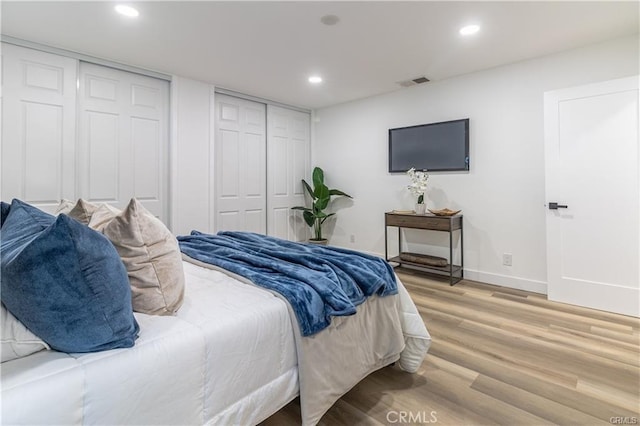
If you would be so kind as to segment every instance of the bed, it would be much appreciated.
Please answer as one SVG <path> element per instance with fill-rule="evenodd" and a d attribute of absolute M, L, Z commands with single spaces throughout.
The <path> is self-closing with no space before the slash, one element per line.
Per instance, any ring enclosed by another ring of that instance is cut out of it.
<path fill-rule="evenodd" d="M 26 357 L 3 363 L 1 373 L 2 387 L 1 400 L 2 424 L 201 424 L 242 425 L 259 424 L 300 394 L 295 334 L 286 302 L 268 291 L 245 283 L 224 273 L 184 261 L 186 288 L 184 304 L 175 317 L 135 314 L 142 330 L 134 348 L 83 354 L 69 354 L 53 351 L 42 351 Z M 401 286 L 403 328 L 409 348 L 382 357 L 384 362 L 402 361 L 407 369 L 419 364 L 430 341 L 410 299 Z M 385 366 L 374 362 L 367 370 Z M 329 396 L 337 399 L 337 393 Z"/>
<path fill-rule="evenodd" d="M 394 292 L 384 295 L 372 294 L 347 316 L 332 316 L 322 330 L 308 333 L 298 320 L 300 314 L 278 292 L 264 288 L 232 271 L 192 258 L 183 248 L 183 259 L 178 266 L 185 286 L 174 294 L 181 306 L 171 315 L 158 315 L 129 311 L 138 338 L 131 347 L 85 352 L 44 350 L 1 363 L 1 424 L 230 424 L 247 425 L 260 423 L 299 395 L 301 404 L 302 424 L 315 425 L 335 401 L 371 372 L 395 362 L 406 371 L 415 372 L 421 364 L 430 344 L 430 337 L 413 303 L 401 282 L 392 276 Z M 84 236 L 73 240 L 76 245 L 87 238 L 94 238 L 112 253 L 107 258 L 118 260 L 118 254 L 109 241 L 78 222 L 63 215 L 53 218 L 14 199 L 6 224 L 2 226 L 4 255 L 11 256 L 12 231 L 22 231 L 29 222 L 37 229 L 38 238 L 47 238 L 50 244 L 64 244 L 64 238 L 51 236 L 49 230 L 61 228 Z M 3 302 L 10 301 L 9 292 L 14 291 L 6 277 L 3 283 Z M 128 292 L 127 272 L 122 265 L 113 264 L 124 274 L 123 292 Z M 3 272 L 11 272 L 12 264 L 4 257 Z M 28 284 L 40 276 L 32 274 L 23 284 Z M 100 280 L 102 291 L 108 291 L 110 286 Z M 57 249 L 50 253 L 58 253 L 66 259 L 69 255 Z M 15 223 L 20 214 L 26 217 L 23 222 Z M 38 265 L 42 258 L 37 255 L 32 260 Z M 57 282 L 45 280 L 45 288 Z M 48 303 L 53 294 L 45 294 L 44 298 Z M 36 245 L 37 240 L 30 239 L 27 245 Z M 306 252 L 305 245 L 294 245 Z M 94 212 L 92 220 L 101 216 Z M 20 273 L 34 273 L 29 269 Z M 116 213 L 105 211 L 111 217 Z"/>

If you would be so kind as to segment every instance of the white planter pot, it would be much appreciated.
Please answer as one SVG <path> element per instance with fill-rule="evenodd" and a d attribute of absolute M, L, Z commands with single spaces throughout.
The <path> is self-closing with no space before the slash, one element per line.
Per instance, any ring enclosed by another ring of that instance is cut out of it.
<path fill-rule="evenodd" d="M 415 211 L 417 215 L 424 215 L 426 212 L 426 204 L 422 203 L 423 204 L 416 204 L 415 207 Z"/>

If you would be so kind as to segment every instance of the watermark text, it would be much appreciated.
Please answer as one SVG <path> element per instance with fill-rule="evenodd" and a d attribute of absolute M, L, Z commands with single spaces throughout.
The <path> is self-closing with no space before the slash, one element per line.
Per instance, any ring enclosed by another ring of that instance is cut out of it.
<path fill-rule="evenodd" d="M 615 416 L 609 418 L 609 422 L 612 424 L 619 425 L 637 425 L 638 423 L 638 418 L 636 417 L 629 417 Z"/>
<path fill-rule="evenodd" d="M 405 423 L 418 424 L 430 424 L 437 423 L 437 411 L 392 411 L 394 410 L 387 412 L 386 419 L 388 423 L 393 424 L 401 424 Z"/>

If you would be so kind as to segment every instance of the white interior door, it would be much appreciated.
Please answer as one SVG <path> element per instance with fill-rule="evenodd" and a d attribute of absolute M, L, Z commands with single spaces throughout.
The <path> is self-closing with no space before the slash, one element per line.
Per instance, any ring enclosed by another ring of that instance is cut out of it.
<path fill-rule="evenodd" d="M 266 108 L 264 104 L 221 94 L 215 94 L 216 109 L 215 132 L 215 208 L 214 231 L 229 230 L 247 231 L 266 234 Z"/>
<path fill-rule="evenodd" d="M 552 300 L 635 316 L 640 316 L 640 233 L 640 202 L 638 128 L 639 117 L 638 90 L 638 77 L 631 77 L 597 84 L 545 93 L 545 134 L 546 190 L 547 203 L 556 202 L 565 207 L 547 211 L 548 298 Z"/>
<path fill-rule="evenodd" d="M 267 208 L 268 234 L 281 238 L 296 241 L 306 240 L 309 236 L 309 229 L 299 212 L 292 212 L 291 207 L 305 204 L 304 191 L 301 180 L 310 177 L 310 114 L 271 105 L 268 105 L 267 111 L 268 131 L 268 176 L 267 180 L 268 188 Z"/>
<path fill-rule="evenodd" d="M 1 191 L 3 200 L 9 202 L 16 197 L 53 214 L 61 198 L 73 198 L 75 194 L 75 153 L 77 60 L 3 43 L 2 48 L 2 102 Z"/>
<path fill-rule="evenodd" d="M 125 207 L 131 198 L 135 197 L 150 211 L 162 220 L 167 221 L 168 161 L 168 104 L 169 82 L 162 80 L 89 63 L 80 62 L 79 114 L 79 173 L 78 186 L 79 196 L 91 201 L 106 202 L 120 208 Z"/>

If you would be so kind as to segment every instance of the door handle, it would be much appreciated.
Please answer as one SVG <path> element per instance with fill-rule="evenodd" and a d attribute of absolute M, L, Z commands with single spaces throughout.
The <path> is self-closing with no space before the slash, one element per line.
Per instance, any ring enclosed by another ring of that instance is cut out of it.
<path fill-rule="evenodd" d="M 551 210 L 556 210 L 559 208 L 568 208 L 568 206 L 566 205 L 561 205 L 556 202 L 551 202 L 548 204 L 548 208 Z"/>

